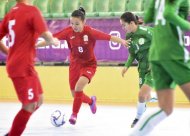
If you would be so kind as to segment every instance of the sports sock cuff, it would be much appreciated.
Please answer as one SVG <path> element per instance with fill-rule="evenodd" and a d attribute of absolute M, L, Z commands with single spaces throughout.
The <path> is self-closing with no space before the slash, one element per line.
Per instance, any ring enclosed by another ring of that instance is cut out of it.
<path fill-rule="evenodd" d="M 140 129 L 141 130 L 143 130 L 147 125 L 152 126 L 157 124 L 162 120 L 167 117 L 167 115 L 161 108 L 160 110 L 153 114 L 149 117 L 148 117 Z"/>
<path fill-rule="evenodd" d="M 83 91 L 79 91 L 81 92 L 75 92 L 75 97 L 82 97 L 83 95 Z"/>

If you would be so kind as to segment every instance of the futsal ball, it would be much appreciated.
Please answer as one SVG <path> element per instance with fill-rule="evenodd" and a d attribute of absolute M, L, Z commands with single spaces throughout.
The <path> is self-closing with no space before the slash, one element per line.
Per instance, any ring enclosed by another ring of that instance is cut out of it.
<path fill-rule="evenodd" d="M 61 110 L 58 110 L 54 111 L 51 115 L 51 124 L 56 127 L 59 127 L 63 125 L 64 123 L 65 125 L 65 114 L 60 111 Z"/>

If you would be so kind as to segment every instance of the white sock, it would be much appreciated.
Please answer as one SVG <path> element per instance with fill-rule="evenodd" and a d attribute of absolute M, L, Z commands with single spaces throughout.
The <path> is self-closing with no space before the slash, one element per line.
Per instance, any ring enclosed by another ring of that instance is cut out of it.
<path fill-rule="evenodd" d="M 139 119 L 140 119 L 144 112 L 145 112 L 146 108 L 146 103 L 142 103 L 138 102 L 137 109 L 137 113 L 136 118 Z"/>
<path fill-rule="evenodd" d="M 158 111 L 148 115 L 141 119 L 136 126 L 135 125 L 133 132 L 128 136 L 145 136 L 153 130 L 156 125 L 157 125 L 168 116 L 167 115 L 163 110 L 158 110 Z"/>
<path fill-rule="evenodd" d="M 151 97 L 149 101 L 147 102 L 158 102 L 158 98 L 156 92 L 152 92 L 151 90 Z"/>

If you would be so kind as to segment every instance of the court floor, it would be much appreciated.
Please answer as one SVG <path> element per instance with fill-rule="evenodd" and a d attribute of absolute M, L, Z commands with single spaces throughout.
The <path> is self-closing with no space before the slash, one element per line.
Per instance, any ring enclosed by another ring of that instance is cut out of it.
<path fill-rule="evenodd" d="M 31 119 L 28 124 L 26 130 L 24 131 L 23 136 L 127 136 L 131 131 L 130 125 L 134 118 L 135 117 L 136 109 L 134 106 L 118 106 L 98 105 L 97 113 L 94 116 L 90 111 L 89 106 L 83 104 L 78 117 L 77 123 L 74 126 L 69 124 L 68 119 L 70 116 L 72 108 L 72 105 L 66 104 L 68 105 L 62 104 L 44 104 L 37 112 L 33 114 Z M 165 120 L 156 128 L 154 130 L 149 136 L 190 136 L 190 108 L 175 108 L 174 112 L 169 118 Z M 20 107 L 20 103 L 0 103 L 0 136 L 3 136 L 9 129 L 11 125 L 13 119 Z M 57 128 L 52 125 L 50 121 L 50 116 L 53 111 L 58 109 L 65 113 L 67 122 L 62 126 Z M 145 112 L 148 113 L 156 109 L 156 107 L 149 107 Z"/>

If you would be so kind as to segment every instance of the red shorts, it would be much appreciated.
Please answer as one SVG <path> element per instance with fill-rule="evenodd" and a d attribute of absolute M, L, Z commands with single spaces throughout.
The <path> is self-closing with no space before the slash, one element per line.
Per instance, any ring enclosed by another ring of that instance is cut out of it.
<path fill-rule="evenodd" d="M 69 77 L 70 89 L 73 90 L 75 89 L 75 86 L 78 80 L 81 76 L 84 76 L 88 78 L 89 80 L 89 84 L 96 71 L 96 65 L 94 66 L 82 66 L 78 64 L 72 63 L 69 68 Z"/>
<path fill-rule="evenodd" d="M 34 102 L 37 102 L 39 100 L 39 96 L 43 93 L 42 87 L 40 82 L 38 76 L 34 75 L 33 76 L 21 77 L 19 77 L 11 78 L 13 82 L 14 86 L 15 89 L 19 100 L 23 103 L 21 104 L 26 104 Z"/>

